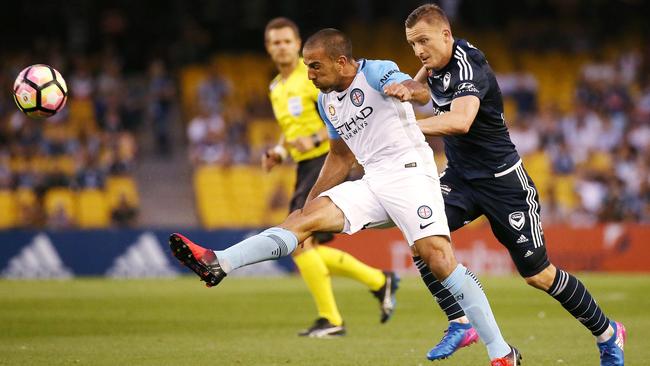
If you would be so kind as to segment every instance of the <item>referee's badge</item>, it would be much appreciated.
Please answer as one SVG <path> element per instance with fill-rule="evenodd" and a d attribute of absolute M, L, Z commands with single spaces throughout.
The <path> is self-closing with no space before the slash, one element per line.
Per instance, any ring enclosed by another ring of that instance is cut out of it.
<path fill-rule="evenodd" d="M 518 231 L 520 231 L 523 227 L 525 223 L 525 217 L 524 213 L 520 211 L 516 211 L 509 214 L 508 218 L 511 226 Z"/>
<path fill-rule="evenodd" d="M 296 97 L 292 97 L 288 98 L 288 108 L 289 112 L 292 116 L 297 117 L 301 115 L 303 111 L 303 109 L 302 100 L 300 96 L 294 96 Z"/>

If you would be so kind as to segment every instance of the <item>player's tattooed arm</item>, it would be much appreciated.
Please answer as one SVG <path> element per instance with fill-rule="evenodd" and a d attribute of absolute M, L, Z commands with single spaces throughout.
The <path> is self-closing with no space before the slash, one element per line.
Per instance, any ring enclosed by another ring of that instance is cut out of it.
<path fill-rule="evenodd" d="M 473 95 L 467 95 L 452 100 L 450 111 L 436 116 L 418 120 L 418 125 L 423 133 L 426 135 L 438 136 L 443 135 L 457 135 L 466 134 L 469 130 L 478 112 L 480 106 L 480 102 L 479 98 Z"/>
<path fill-rule="evenodd" d="M 317 197 L 321 193 L 345 181 L 355 161 L 355 157 L 341 138 L 330 140 L 330 149 L 325 162 L 317 180 L 307 198 L 306 203 Z"/>

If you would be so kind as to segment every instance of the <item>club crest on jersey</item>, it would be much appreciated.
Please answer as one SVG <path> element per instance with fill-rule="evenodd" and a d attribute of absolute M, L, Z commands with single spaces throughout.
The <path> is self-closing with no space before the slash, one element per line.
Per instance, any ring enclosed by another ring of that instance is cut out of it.
<path fill-rule="evenodd" d="M 423 219 L 427 219 L 431 217 L 432 215 L 432 210 L 429 206 L 425 205 L 423 205 L 419 207 L 417 211 L 419 217 Z"/>
<path fill-rule="evenodd" d="M 448 72 L 444 75 L 443 80 L 443 92 L 447 90 L 450 84 L 451 76 L 450 72 Z"/>
<path fill-rule="evenodd" d="M 363 104 L 365 97 L 363 91 L 360 89 L 356 88 L 352 90 L 350 94 L 350 98 L 353 104 L 357 107 L 361 106 Z"/>
<path fill-rule="evenodd" d="M 509 214 L 508 218 L 511 226 L 518 231 L 520 231 L 523 227 L 525 223 L 525 217 L 524 213 L 520 211 L 516 211 Z"/>

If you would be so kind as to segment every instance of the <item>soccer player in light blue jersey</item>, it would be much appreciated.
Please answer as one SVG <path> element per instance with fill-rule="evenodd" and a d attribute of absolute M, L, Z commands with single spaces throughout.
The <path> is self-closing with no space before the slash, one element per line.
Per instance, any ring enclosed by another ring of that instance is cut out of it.
<path fill-rule="evenodd" d="M 323 29 L 306 40 L 303 52 L 304 62 L 308 69 L 308 77 L 321 92 L 318 99 L 318 109 L 328 128 L 331 147 L 318 179 L 311 191 L 303 209 L 293 212 L 283 223 L 221 251 L 213 251 L 195 244 L 180 234 L 171 234 L 170 246 L 175 256 L 211 286 L 217 285 L 232 270 L 250 264 L 288 255 L 315 231 L 352 234 L 364 229 L 379 227 L 394 223 L 400 229 L 410 246 L 415 248 L 432 273 L 455 298 L 486 345 L 492 365 L 517 365 L 520 357 L 518 351 L 506 343 L 502 336 L 480 283 L 472 272 L 456 261 L 451 245 L 449 230 L 433 154 L 417 124 L 409 99 L 425 104 L 429 98 L 429 90 L 400 71 L 394 62 L 353 59 L 351 42 L 345 34 L 335 29 Z M 355 161 L 364 166 L 365 176 L 358 181 L 344 181 Z"/>

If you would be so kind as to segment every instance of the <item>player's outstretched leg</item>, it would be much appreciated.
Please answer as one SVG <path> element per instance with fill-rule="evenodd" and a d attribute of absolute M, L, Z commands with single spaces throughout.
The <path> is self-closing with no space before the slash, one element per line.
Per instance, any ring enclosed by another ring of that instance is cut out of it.
<path fill-rule="evenodd" d="M 237 268 L 267 260 L 274 259 L 289 255 L 296 249 L 298 242 L 297 235 L 286 229 L 278 227 L 274 227 L 246 239 L 222 251 L 214 251 L 199 246 L 180 234 L 175 233 L 170 236 L 170 247 L 174 255 L 183 264 L 194 271 L 209 287 L 218 285 L 228 273 Z"/>
<path fill-rule="evenodd" d="M 446 314 L 449 322 L 448 327 L 444 332 L 444 335 L 437 345 L 428 352 L 427 357 L 430 360 L 435 360 L 448 358 L 459 349 L 470 345 L 477 342 L 479 338 L 477 332 L 471 325 L 460 305 L 456 301 L 452 295 L 433 275 L 428 267 L 419 256 L 414 256 L 413 260 L 420 274 L 423 281 L 440 307 Z"/>
<path fill-rule="evenodd" d="M 182 235 L 177 233 L 170 234 L 169 243 L 170 247 L 173 254 L 181 263 L 195 272 L 199 276 L 201 280 L 205 282 L 207 287 L 217 286 L 226 275 L 221 267 L 215 253 L 211 250 L 202 247 L 194 243 Z"/>
<path fill-rule="evenodd" d="M 328 246 L 322 245 L 318 245 L 316 249 L 332 275 L 337 275 L 346 277 L 362 283 L 368 287 L 375 298 L 379 301 L 380 313 L 380 322 L 385 323 L 391 318 L 396 306 L 396 301 L 395 294 L 399 287 L 399 278 L 394 272 L 381 271 L 362 262 L 350 254 L 338 249 Z"/>

